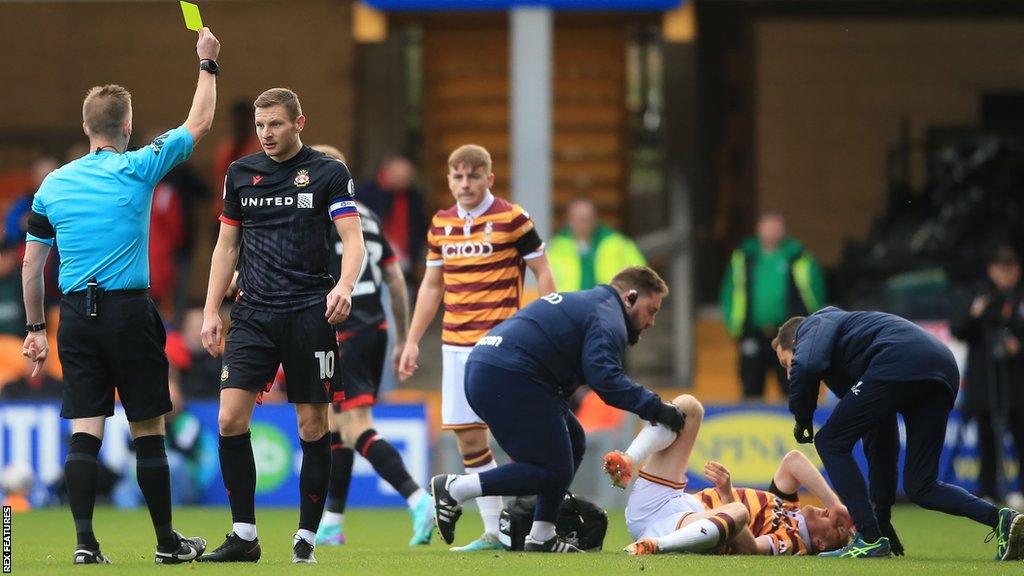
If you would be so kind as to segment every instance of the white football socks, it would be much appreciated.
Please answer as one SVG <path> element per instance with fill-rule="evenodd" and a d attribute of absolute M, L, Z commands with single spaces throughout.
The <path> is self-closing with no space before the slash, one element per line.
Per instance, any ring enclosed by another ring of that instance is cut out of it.
<path fill-rule="evenodd" d="M 488 471 L 497 468 L 497 464 L 493 459 L 486 464 L 473 467 L 466 467 L 467 476 L 475 476 L 476 496 L 476 503 L 481 515 L 483 521 L 485 534 L 486 533 L 496 537 L 499 532 L 499 519 L 503 505 L 501 496 L 480 496 L 483 490 L 479 488 L 479 473 Z"/>
<path fill-rule="evenodd" d="M 309 545 L 314 546 L 316 536 L 315 532 L 309 530 L 303 529 L 299 529 L 296 534 L 294 538 L 293 542 L 297 542 L 300 538 L 306 541 Z"/>
<path fill-rule="evenodd" d="M 534 540 L 538 542 L 544 542 L 556 536 L 555 524 L 550 522 L 542 521 L 534 521 L 529 535 Z"/>
<path fill-rule="evenodd" d="M 461 505 L 468 500 L 480 497 L 482 493 L 481 482 L 480 484 L 479 474 L 468 474 L 457 476 L 448 487 L 449 492 L 454 499 Z"/>
<path fill-rule="evenodd" d="M 676 440 L 677 434 L 670 429 L 662 425 L 646 424 L 630 445 L 626 453 L 632 460 L 634 469 L 639 470 L 650 456 L 666 448 Z"/>
<path fill-rule="evenodd" d="M 236 535 L 244 540 L 251 541 L 255 540 L 257 537 L 256 524 L 242 523 L 237 522 L 232 524 L 232 530 Z"/>
<path fill-rule="evenodd" d="M 655 539 L 661 552 L 699 552 L 706 551 L 715 547 L 721 538 L 721 534 L 719 526 L 709 519 L 698 519 L 665 536 Z"/>
<path fill-rule="evenodd" d="M 341 525 L 343 522 L 344 514 L 325 510 L 322 517 L 321 522 L 322 525 L 332 526 L 333 525 Z"/>
<path fill-rule="evenodd" d="M 422 499 L 426 494 L 423 488 L 419 488 L 414 492 L 406 499 L 408 505 L 410 509 L 415 509 Z"/>

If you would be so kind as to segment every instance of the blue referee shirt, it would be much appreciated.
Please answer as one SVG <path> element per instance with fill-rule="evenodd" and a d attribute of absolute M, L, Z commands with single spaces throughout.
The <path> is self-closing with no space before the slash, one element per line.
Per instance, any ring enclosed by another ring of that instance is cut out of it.
<path fill-rule="evenodd" d="M 34 197 L 27 240 L 52 245 L 55 237 L 60 255 L 58 285 L 63 294 L 84 289 L 91 278 L 96 278 L 100 287 L 106 290 L 144 289 L 149 287 L 149 234 L 153 188 L 173 167 L 190 157 L 194 144 L 191 134 L 183 125 L 162 135 L 146 146 L 135 151 L 120 154 L 106 149 L 91 153 L 65 165 L 47 176 Z M 31 225 L 41 218 L 45 220 L 43 227 Z M 52 233 L 44 232 L 46 220 L 52 228 Z"/>

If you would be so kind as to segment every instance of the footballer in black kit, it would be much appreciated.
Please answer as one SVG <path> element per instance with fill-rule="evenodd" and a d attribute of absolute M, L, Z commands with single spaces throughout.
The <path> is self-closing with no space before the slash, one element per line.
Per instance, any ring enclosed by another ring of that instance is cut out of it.
<path fill-rule="evenodd" d="M 283 366 L 288 383 L 287 394 L 290 403 L 317 403 L 340 402 L 345 398 L 341 384 L 335 376 L 337 353 L 334 331 L 325 320 L 325 297 L 336 283 L 329 272 L 328 233 L 334 219 L 359 216 L 354 203 L 354 184 L 344 164 L 305 146 L 293 158 L 279 164 L 260 152 L 241 158 L 228 168 L 225 184 L 222 222 L 241 227 L 242 241 L 238 279 L 239 297 L 232 311 L 220 387 L 261 391 L 273 380 L 279 364 Z M 334 270 L 340 269 L 340 259 L 335 261 Z"/>
<path fill-rule="evenodd" d="M 345 370 L 342 376 L 345 398 L 337 405 L 343 410 L 361 406 L 374 406 L 382 375 L 387 345 L 387 321 L 381 298 L 384 267 L 396 261 L 397 257 L 382 232 L 382 225 L 378 217 L 364 205 L 357 202 L 366 253 L 358 280 L 352 293 L 352 311 L 347 319 L 336 327 L 339 359 L 344 361 Z M 330 269 L 339 269 L 344 246 L 336 233 L 331 233 Z"/>
<path fill-rule="evenodd" d="M 298 476 L 299 522 L 292 543 L 292 563 L 312 563 L 317 529 L 327 495 L 331 466 L 328 403 L 343 401 L 334 326 L 346 319 L 351 309 L 351 297 L 365 252 L 354 196 L 354 185 L 345 164 L 302 144 L 300 136 L 306 122 L 297 95 L 287 88 L 271 88 L 254 100 L 254 129 L 264 151 L 233 162 L 225 178 L 224 205 L 218 239 L 213 252 L 201 334 L 204 348 L 214 357 L 224 354 L 218 420 L 220 466 L 231 510 L 232 529 L 222 545 L 199 559 L 205 562 L 257 562 L 261 555 L 255 513 L 256 471 L 249 423 L 259 395 L 281 364 L 286 378 L 288 399 L 295 407 L 302 458 Z M 223 323 L 219 311 L 239 259 L 238 298 L 232 310 L 226 343 L 222 343 Z M 333 226 L 346 246 L 339 270 L 328 270 L 328 229 Z"/>

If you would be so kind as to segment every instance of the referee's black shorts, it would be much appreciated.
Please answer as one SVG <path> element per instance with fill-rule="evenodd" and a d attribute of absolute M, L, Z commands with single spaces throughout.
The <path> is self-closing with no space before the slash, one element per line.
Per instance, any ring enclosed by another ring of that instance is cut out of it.
<path fill-rule="evenodd" d="M 69 294 L 62 297 L 57 337 L 59 357 L 63 368 L 64 384 L 61 417 L 69 419 L 114 415 L 115 389 L 129 421 L 137 422 L 163 415 L 172 409 L 168 386 L 168 361 L 165 353 L 166 333 L 157 309 L 145 290 L 107 292 L 98 303 L 98 316 L 88 316 L 85 294 Z"/>
<path fill-rule="evenodd" d="M 289 403 L 326 403 L 343 401 L 344 395 L 339 379 L 335 375 L 338 362 L 337 346 L 334 328 L 326 321 L 326 300 L 299 311 L 280 312 L 258 309 L 240 299 L 234 306 L 231 313 L 231 324 L 227 334 L 220 388 L 238 388 L 256 392 L 268 390 L 280 365 L 284 369 L 287 398 Z"/>

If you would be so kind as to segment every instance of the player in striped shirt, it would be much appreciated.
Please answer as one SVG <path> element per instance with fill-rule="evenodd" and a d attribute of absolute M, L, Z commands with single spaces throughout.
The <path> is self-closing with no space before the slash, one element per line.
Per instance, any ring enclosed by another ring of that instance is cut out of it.
<path fill-rule="evenodd" d="M 554 283 L 541 240 L 528 214 L 518 205 L 496 197 L 490 191 L 494 178 L 490 154 L 481 146 L 467 144 L 452 152 L 448 160 L 448 184 L 457 204 L 434 214 L 428 234 L 427 268 L 418 293 L 415 309 L 400 362 L 399 374 L 403 381 L 415 373 L 419 351 L 418 343 L 444 300 L 442 343 L 442 424 L 444 429 L 454 430 L 467 474 L 480 473 L 496 467 L 488 442 L 487 426 L 467 403 L 464 384 L 465 362 L 478 339 L 518 310 L 521 302 L 525 269 L 529 267 L 536 278 L 541 295 L 555 292 Z M 452 551 L 501 550 L 498 540 L 498 520 L 502 506 L 499 495 L 476 498 L 484 524 L 485 533 L 481 538 Z"/>
<path fill-rule="evenodd" d="M 604 457 L 605 467 L 615 485 L 624 487 L 633 476 L 634 463 L 640 463 L 638 478 L 631 489 L 626 510 L 627 527 L 635 542 L 625 549 L 635 555 L 675 552 L 718 553 L 754 555 L 802 555 L 837 549 L 846 543 L 852 523 L 848 512 L 814 465 L 799 451 L 791 451 L 783 459 L 767 491 L 744 488 L 733 489 L 728 469 L 716 462 L 707 462 L 703 472 L 715 486 L 693 494 L 686 493 L 686 470 L 703 416 L 703 407 L 692 395 L 682 395 L 672 401 L 686 416 L 684 428 L 677 434 L 661 426 L 646 425 L 625 452 L 611 452 Z M 829 507 L 801 506 L 796 493 L 803 486 Z"/>

